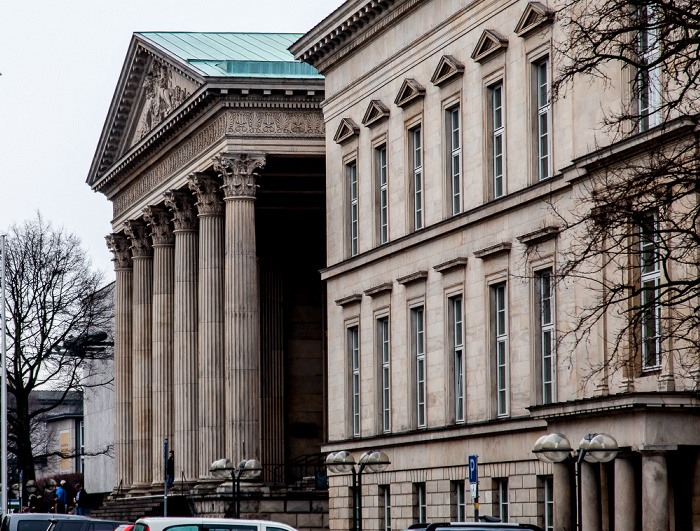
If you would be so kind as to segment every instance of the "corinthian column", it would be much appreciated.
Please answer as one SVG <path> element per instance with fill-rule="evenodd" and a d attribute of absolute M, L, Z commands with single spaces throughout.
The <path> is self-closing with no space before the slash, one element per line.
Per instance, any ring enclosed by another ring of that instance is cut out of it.
<path fill-rule="evenodd" d="M 163 460 L 158 457 L 162 455 L 162 447 L 164 439 L 171 439 L 173 432 L 173 405 L 172 398 L 173 364 L 174 259 L 174 236 L 171 226 L 171 213 L 163 208 L 149 207 L 144 210 L 144 218 L 150 227 L 153 244 L 153 353 L 152 364 L 153 378 L 152 382 L 153 434 L 151 453 L 153 457 L 152 478 L 152 485 L 163 485 L 164 479 Z"/>
<path fill-rule="evenodd" d="M 152 340 L 152 304 L 153 268 L 152 247 L 148 227 L 140 221 L 128 221 L 125 225 L 125 232 L 130 240 L 133 260 L 133 352 L 132 363 L 133 385 L 133 489 L 145 491 L 151 484 L 152 460 L 151 448 L 152 438 L 152 376 L 151 372 Z"/>
<path fill-rule="evenodd" d="M 198 390 L 199 398 L 199 476 L 200 480 L 210 477 L 209 469 L 213 461 L 225 457 L 225 449 L 224 336 L 224 205 L 219 191 L 220 185 L 218 180 L 202 174 L 196 174 L 189 177 L 189 188 L 196 195 L 199 221 L 199 382 Z"/>
<path fill-rule="evenodd" d="M 130 486 L 132 482 L 132 324 L 132 294 L 133 266 L 127 239 L 123 234 L 114 233 L 106 237 L 108 248 L 112 252 L 116 276 L 114 299 L 115 322 L 114 339 L 114 366 L 115 414 L 114 422 L 115 434 L 114 446 L 115 466 L 115 489 L 121 485 Z"/>
<path fill-rule="evenodd" d="M 256 188 L 256 170 L 265 166 L 265 155 L 226 154 L 215 159 L 215 167 L 222 177 L 226 212 L 225 225 L 225 322 L 226 428 L 226 444 L 228 456 L 234 463 L 244 459 L 260 458 L 259 399 L 260 395 L 259 368 L 259 347 L 260 343 L 259 300 L 256 255 L 255 220 L 254 204 Z"/>
<path fill-rule="evenodd" d="M 173 213 L 175 241 L 174 342 L 174 436 L 172 448 L 175 456 L 175 480 L 181 479 L 180 472 L 184 473 L 186 480 L 190 482 L 198 477 L 198 382 L 198 359 L 197 346 L 198 340 L 197 267 L 198 260 L 197 219 L 192 196 L 188 193 L 177 191 L 170 191 L 165 193 L 165 204 Z"/>

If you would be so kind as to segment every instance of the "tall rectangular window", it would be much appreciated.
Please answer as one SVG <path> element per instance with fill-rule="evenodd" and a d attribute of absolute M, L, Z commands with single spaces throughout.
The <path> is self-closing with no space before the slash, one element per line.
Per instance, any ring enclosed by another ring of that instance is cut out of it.
<path fill-rule="evenodd" d="M 491 97 L 491 117 L 490 129 L 492 137 L 491 141 L 492 145 L 491 162 L 492 180 L 492 193 L 494 199 L 503 196 L 505 192 L 505 111 L 504 102 L 503 83 L 501 82 L 491 87 L 489 92 Z"/>
<path fill-rule="evenodd" d="M 494 329 L 495 341 L 495 357 L 496 391 L 497 413 L 500 418 L 508 415 L 508 343 L 507 322 L 506 289 L 505 283 L 492 287 L 492 320 Z"/>
<path fill-rule="evenodd" d="M 386 145 L 378 147 L 375 151 L 378 192 L 379 196 L 378 207 L 378 219 L 379 225 L 378 229 L 379 235 L 379 244 L 387 243 L 389 239 L 388 232 L 388 211 L 389 207 L 388 202 L 388 185 L 387 162 L 387 152 Z"/>
<path fill-rule="evenodd" d="M 425 333 L 424 310 L 422 306 L 411 310 L 412 330 L 412 345 L 415 363 L 416 384 L 416 415 L 417 427 L 421 428 L 426 427 L 426 368 L 425 345 Z"/>
<path fill-rule="evenodd" d="M 640 28 L 638 36 L 638 58 L 640 66 L 637 73 L 636 89 L 639 123 L 639 130 L 643 132 L 659 124 L 659 114 L 661 87 L 660 82 L 660 66 L 653 64 L 659 59 L 659 45 L 657 19 L 654 6 L 646 5 L 639 8 L 638 14 Z"/>
<path fill-rule="evenodd" d="M 382 426 L 382 431 L 386 433 L 391 430 L 390 417 L 390 339 L 389 318 L 385 317 L 377 320 L 377 328 L 379 344 L 381 368 L 381 404 Z"/>
<path fill-rule="evenodd" d="M 541 404 L 549 404 L 553 402 L 554 358 L 554 319 L 552 270 L 548 269 L 537 273 L 538 285 L 539 305 L 539 349 L 541 372 Z"/>
<path fill-rule="evenodd" d="M 350 352 L 352 376 L 351 376 L 352 406 L 352 421 L 353 437 L 360 437 L 360 363 L 359 340 L 359 328 L 355 326 L 348 329 L 348 344 Z"/>
<path fill-rule="evenodd" d="M 457 422 L 464 422 L 465 418 L 465 365 L 464 348 L 462 296 L 456 296 L 449 299 L 449 307 L 448 311 L 449 319 L 450 344 L 452 351 L 453 373 L 455 420 Z"/>
<path fill-rule="evenodd" d="M 537 148 L 538 174 L 539 180 L 547 179 L 551 174 L 550 163 L 550 135 L 549 128 L 551 103 L 550 105 L 549 72 L 549 59 L 547 58 L 540 61 L 535 64 L 536 78 L 537 120 Z"/>
<path fill-rule="evenodd" d="M 661 273 L 659 255 L 658 226 L 656 214 L 649 214 L 640 227 L 640 257 L 641 289 L 641 312 L 642 370 L 654 370 L 659 368 L 661 364 L 661 336 L 660 329 L 661 307 L 659 303 L 659 285 Z"/>
<path fill-rule="evenodd" d="M 350 201 L 349 208 L 349 226 L 350 248 L 350 256 L 354 256 L 358 254 L 359 209 L 358 200 L 357 166 L 355 161 L 346 166 L 349 190 L 349 197 Z"/>
<path fill-rule="evenodd" d="M 544 531 L 554 531 L 554 524 L 553 520 L 554 506 L 553 483 L 553 476 L 544 476 L 544 483 Z"/>
<path fill-rule="evenodd" d="M 453 504 L 452 519 L 457 522 L 466 522 L 466 508 L 465 485 L 465 481 L 463 480 L 452 482 L 452 494 Z"/>
<path fill-rule="evenodd" d="M 461 158 L 460 117 L 460 108 L 457 106 L 447 110 L 446 115 L 448 143 L 448 189 L 450 190 L 451 210 L 451 214 L 455 215 L 461 212 L 462 200 Z"/>
<path fill-rule="evenodd" d="M 508 487 L 508 478 L 500 478 L 495 480 L 497 488 L 496 496 L 497 510 L 497 515 L 502 522 L 509 522 L 509 510 Z"/>
<path fill-rule="evenodd" d="M 391 531 L 391 504 L 390 485 L 379 486 L 379 506 L 381 511 L 382 527 L 382 531 Z"/>
<path fill-rule="evenodd" d="M 425 483 L 414 483 L 414 519 L 418 523 L 426 523 L 427 513 L 427 506 L 426 487 Z"/>
<path fill-rule="evenodd" d="M 421 127 L 416 127 L 410 131 L 411 143 L 412 179 L 412 195 L 413 217 L 413 226 L 414 230 L 418 230 L 424 227 L 424 200 L 423 195 L 424 191 L 422 146 L 421 131 Z"/>

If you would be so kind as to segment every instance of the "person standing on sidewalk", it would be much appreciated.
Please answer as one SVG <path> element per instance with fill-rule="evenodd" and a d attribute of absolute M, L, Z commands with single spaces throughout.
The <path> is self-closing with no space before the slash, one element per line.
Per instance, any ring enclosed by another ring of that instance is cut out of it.
<path fill-rule="evenodd" d="M 173 489 L 175 467 L 174 460 L 174 451 L 170 449 L 169 454 L 167 462 L 167 468 L 166 472 L 167 478 L 167 485 L 168 489 Z"/>

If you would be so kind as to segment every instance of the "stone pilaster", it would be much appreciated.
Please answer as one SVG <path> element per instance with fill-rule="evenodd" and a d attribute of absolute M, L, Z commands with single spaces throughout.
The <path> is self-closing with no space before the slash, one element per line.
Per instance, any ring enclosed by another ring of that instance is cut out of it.
<path fill-rule="evenodd" d="M 602 521 L 601 516 L 600 493 L 600 485 L 597 470 L 601 464 L 597 463 L 590 463 L 583 461 L 580 468 L 582 489 L 581 487 L 582 499 L 581 509 L 582 519 L 582 531 L 601 531 L 601 527 Z"/>
<path fill-rule="evenodd" d="M 150 487 L 152 476 L 152 310 L 153 284 L 153 267 L 152 246 L 148 227 L 141 221 L 128 221 L 125 225 L 125 232 L 130 240 L 133 260 L 133 346 L 132 363 L 133 391 L 133 489 L 137 491 Z"/>
<path fill-rule="evenodd" d="M 225 268 L 226 422 L 226 445 L 228 456 L 233 462 L 260 457 L 259 399 L 260 395 L 259 366 L 260 327 L 254 204 L 256 189 L 256 170 L 265 166 L 265 155 L 225 154 L 215 159 L 215 167 L 223 179 L 224 198 L 226 205 L 225 230 Z"/>
<path fill-rule="evenodd" d="M 561 531 L 572 531 L 575 527 L 572 517 L 572 483 L 571 466 L 566 462 L 553 464 L 553 477 L 554 529 Z"/>
<path fill-rule="evenodd" d="M 174 237 L 171 220 L 172 215 L 166 208 L 148 207 L 144 212 L 144 218 L 150 227 L 153 246 L 153 348 L 152 369 L 153 427 L 152 454 L 153 458 L 152 485 L 160 485 L 164 484 L 164 463 L 161 457 L 164 439 L 172 440 L 173 430 L 173 341 L 174 297 Z"/>
<path fill-rule="evenodd" d="M 196 174 L 189 177 L 189 189 L 195 194 L 199 220 L 199 379 L 198 387 L 199 402 L 199 480 L 211 477 L 209 469 L 213 461 L 226 457 L 225 442 L 225 409 L 224 338 L 224 204 L 221 196 L 219 180 L 203 174 Z"/>
<path fill-rule="evenodd" d="M 115 438 L 114 445 L 115 471 L 115 489 L 121 485 L 128 488 L 132 483 L 132 337 L 132 314 L 133 266 L 127 238 L 122 233 L 114 233 L 106 237 L 108 248 L 112 252 L 116 276 L 114 302 L 115 321 L 114 346 Z"/>
<path fill-rule="evenodd" d="M 666 456 L 666 451 L 642 451 L 642 531 L 669 531 L 669 499 L 668 468 Z"/>
<path fill-rule="evenodd" d="M 637 520 L 637 489 L 635 477 L 634 464 L 632 460 L 628 458 L 618 456 L 614 461 L 614 501 L 614 510 L 615 514 L 614 527 L 615 531 L 635 531 L 638 529 Z"/>
<path fill-rule="evenodd" d="M 188 193 L 177 191 L 170 191 L 165 194 L 165 205 L 172 211 L 175 238 L 174 345 L 174 382 L 173 389 L 174 411 L 174 436 L 172 446 L 175 457 L 175 480 L 179 481 L 183 472 L 188 483 L 193 484 L 199 474 L 198 463 L 198 355 L 197 351 L 198 335 L 198 249 L 197 220 L 193 197 Z"/>

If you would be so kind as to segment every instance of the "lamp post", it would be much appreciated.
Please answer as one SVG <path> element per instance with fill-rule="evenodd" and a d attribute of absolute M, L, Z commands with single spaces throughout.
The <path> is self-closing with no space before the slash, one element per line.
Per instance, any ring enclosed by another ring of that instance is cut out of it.
<path fill-rule="evenodd" d="M 574 451 L 567 437 L 559 433 L 553 433 L 540 437 L 536 442 L 533 451 L 540 460 L 547 463 L 558 463 L 575 458 L 575 468 L 577 495 L 576 501 L 577 525 L 578 530 L 582 531 L 582 491 L 581 464 L 583 460 L 592 463 L 603 463 L 611 461 L 616 457 L 620 450 L 616 441 L 612 436 L 603 433 L 586 434 L 579 444 L 578 452 Z"/>
<path fill-rule="evenodd" d="M 232 481 L 232 512 L 234 518 L 240 518 L 240 483 L 241 479 L 253 479 L 259 477 L 262 471 L 262 465 L 256 459 L 242 460 L 236 468 L 228 459 L 220 459 L 213 462 L 210 468 L 210 472 L 216 477 L 225 477 L 230 473 Z"/>
<path fill-rule="evenodd" d="M 326 462 L 326 466 L 329 472 L 334 473 L 344 473 L 351 472 L 352 476 L 353 498 L 353 526 L 356 531 L 362 531 L 362 474 L 365 470 L 376 473 L 384 471 L 391 463 L 388 457 L 384 452 L 369 450 L 362 454 L 357 465 L 356 471 L 354 457 L 349 452 L 345 451 L 334 452 L 328 455 Z"/>

